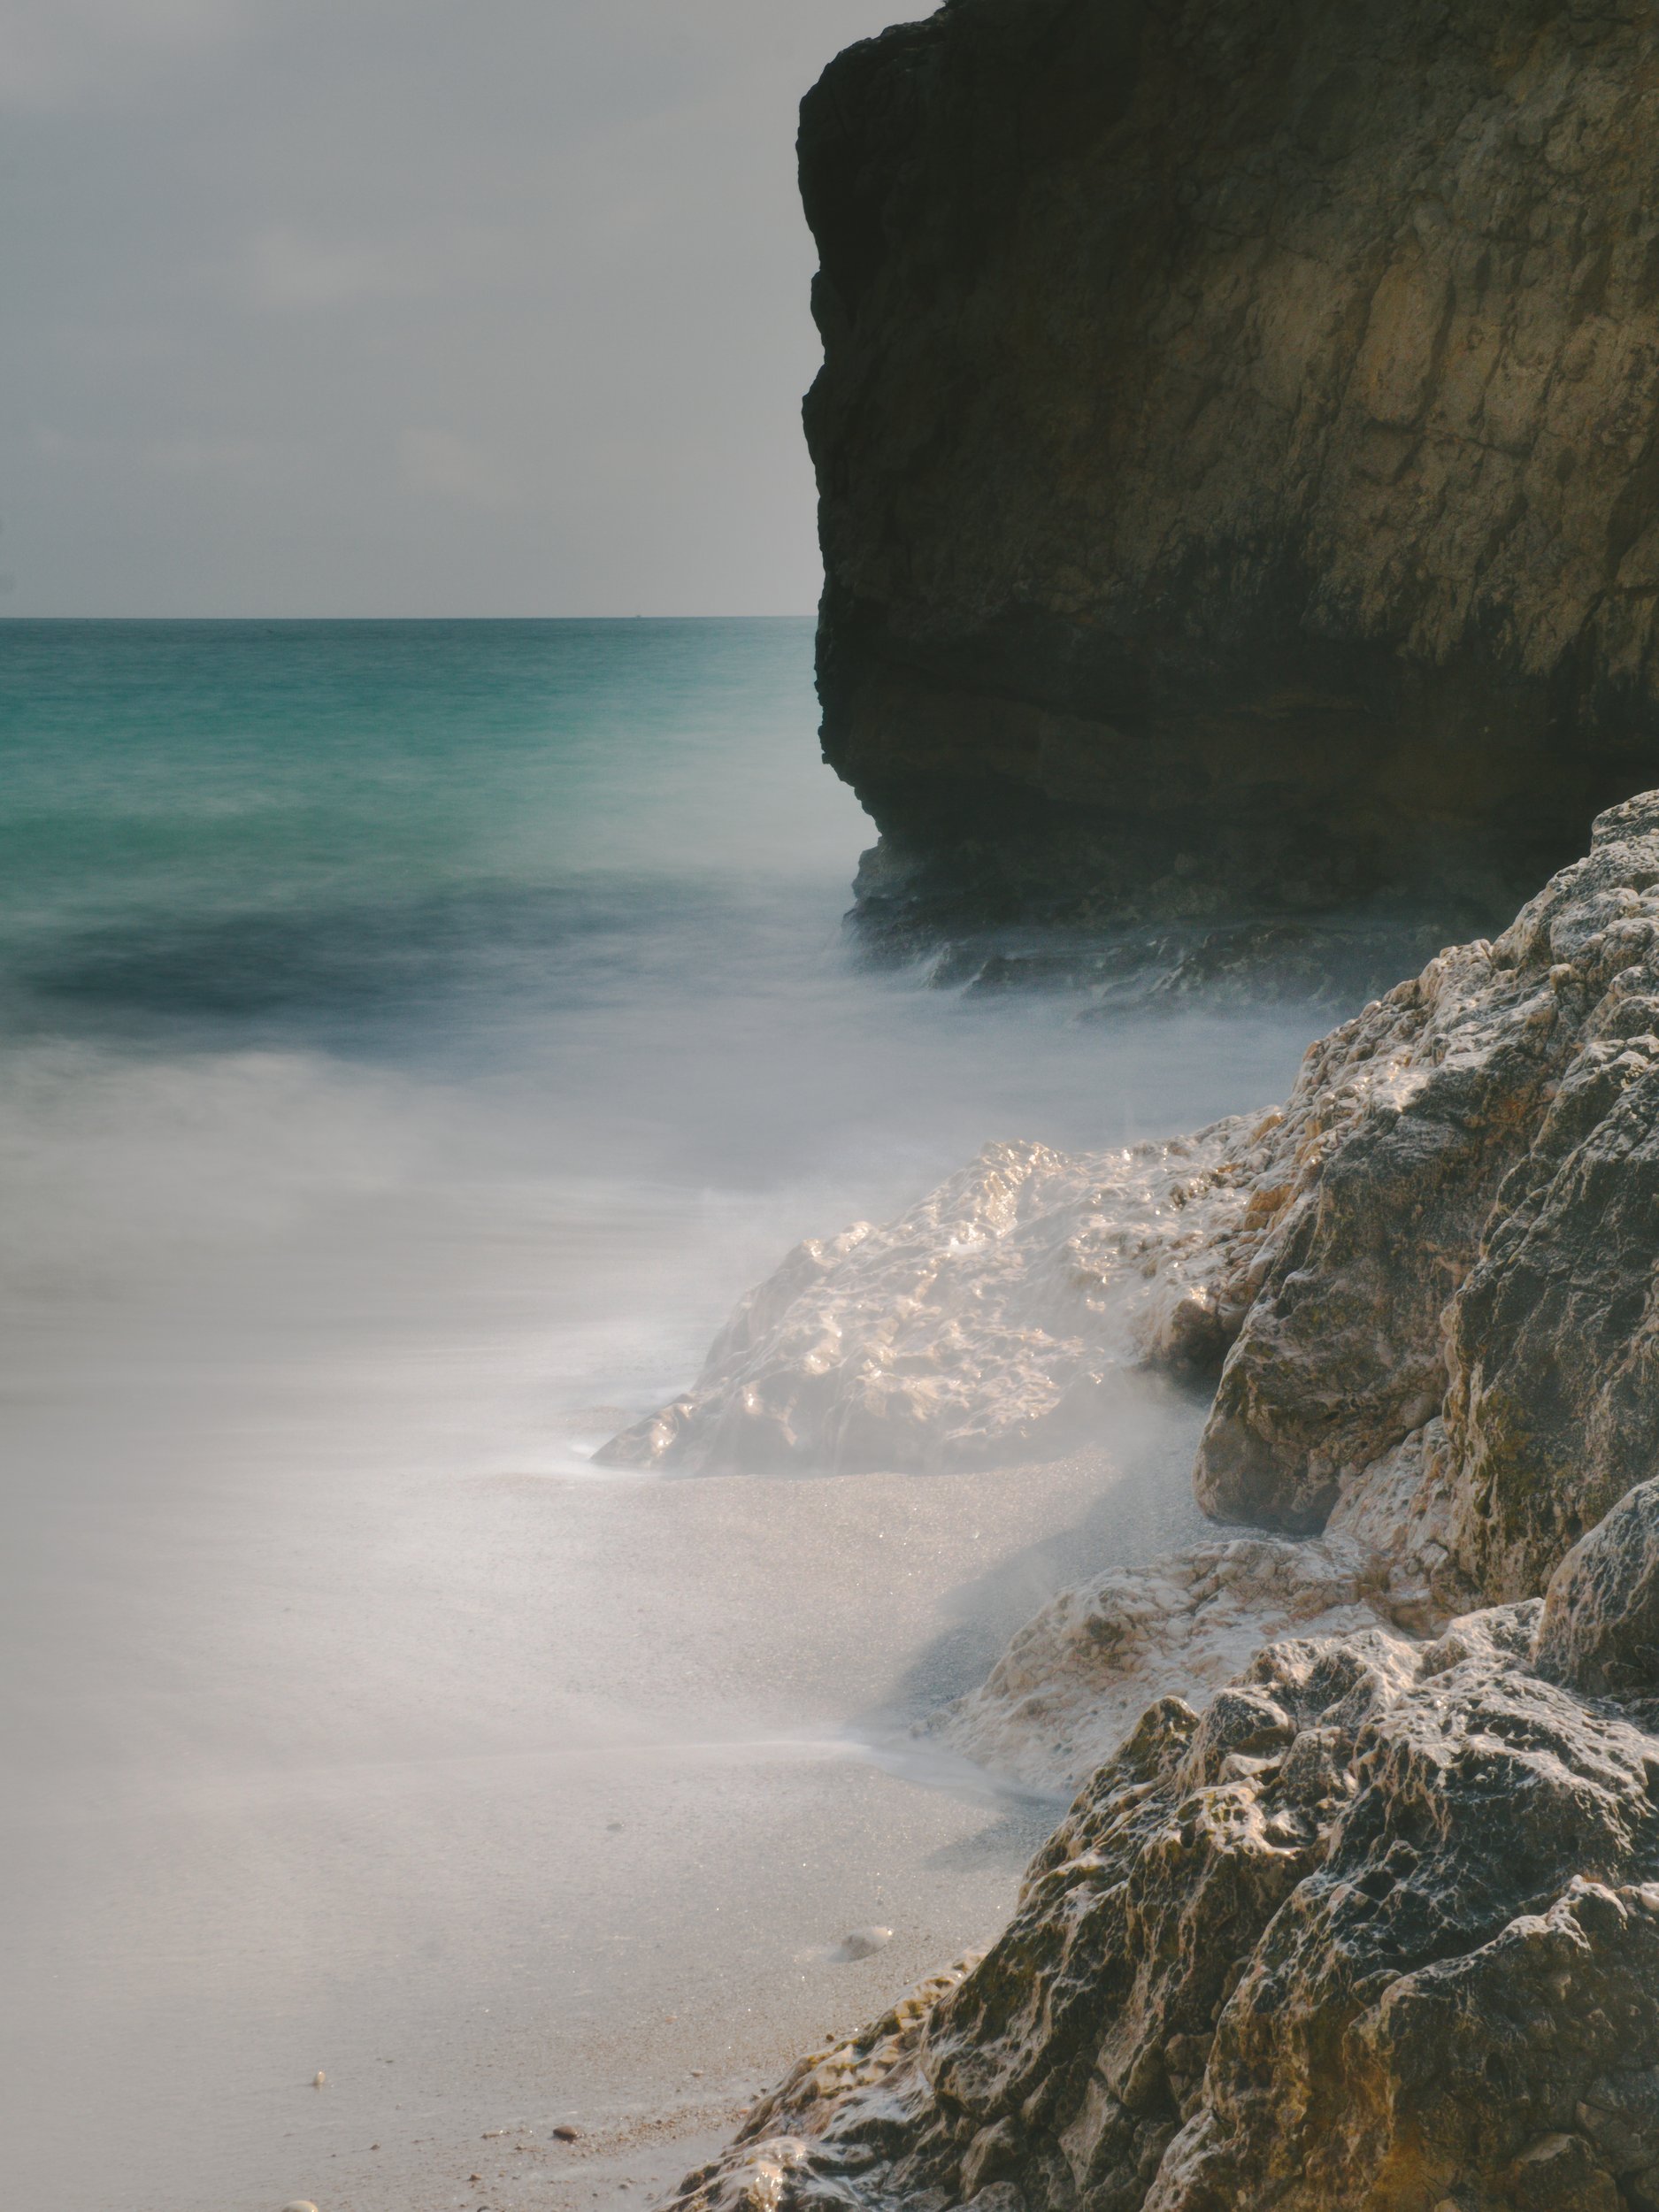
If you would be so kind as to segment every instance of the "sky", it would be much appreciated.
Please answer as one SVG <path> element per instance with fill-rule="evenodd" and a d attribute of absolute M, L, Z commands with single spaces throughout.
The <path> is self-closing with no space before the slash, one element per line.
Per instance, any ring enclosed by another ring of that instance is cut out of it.
<path fill-rule="evenodd" d="M 798 407 L 818 359 L 807 296 L 815 257 L 795 198 L 793 145 L 798 97 L 838 48 L 908 13 L 901 0 L 0 0 L 0 614 L 86 616 L 593 615 L 810 612 L 818 589 L 811 482 Z"/>

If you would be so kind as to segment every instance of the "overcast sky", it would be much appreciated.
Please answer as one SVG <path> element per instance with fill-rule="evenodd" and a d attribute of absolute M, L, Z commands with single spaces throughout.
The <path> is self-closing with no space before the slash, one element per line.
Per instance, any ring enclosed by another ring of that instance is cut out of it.
<path fill-rule="evenodd" d="M 0 211 L 5 266 L 0 344 L 0 611 L 14 614 L 536 614 L 810 611 L 818 589 L 810 475 L 800 442 L 798 403 L 818 359 L 806 296 L 814 256 L 795 202 L 792 144 L 799 96 L 834 50 L 908 12 L 895 0 L 0 0 Z"/>

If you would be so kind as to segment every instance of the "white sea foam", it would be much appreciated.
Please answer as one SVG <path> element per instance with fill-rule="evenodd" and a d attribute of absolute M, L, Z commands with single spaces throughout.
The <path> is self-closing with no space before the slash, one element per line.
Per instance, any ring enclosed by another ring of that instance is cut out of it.
<path fill-rule="evenodd" d="M 1178 1163 L 1133 1150 L 1141 1140 L 1280 1094 L 1311 1025 L 1292 1013 L 1072 1024 L 1064 1000 L 973 1005 L 848 959 L 836 930 L 862 826 L 813 757 L 804 627 L 786 724 L 758 710 L 722 753 L 743 676 L 698 697 L 697 741 L 629 749 L 630 719 L 672 692 L 613 683 L 578 764 L 603 803 L 571 809 L 534 701 L 500 744 L 465 719 L 495 648 L 463 639 L 468 680 L 443 698 L 443 641 L 379 642 L 406 688 L 368 748 L 347 742 L 359 695 L 302 701 L 267 740 L 236 716 L 222 749 L 122 741 L 104 711 L 41 738 L 30 791 L 44 815 L 76 742 L 96 759 L 99 849 L 81 817 L 36 840 L 0 1066 L 0 1425 L 9 1492 L 0 1576 L 6 2013 L 0 2038 L 10 2184 L 21 2200 L 251 2212 L 297 2197 L 401 2208 L 464 2179 L 483 2130 L 672 2101 L 690 2065 L 749 2085 L 996 1921 L 1033 1832 L 937 1742 L 848 1757 L 973 1687 L 1018 1626 L 1067 1586 L 1184 1535 L 1194 1407 L 1118 1366 L 1158 1286 L 1068 1287 L 1111 1243 L 1079 1225 L 1096 1189 L 1179 1272 Z M 913 1369 L 934 1444 L 833 1480 L 798 1479 L 817 1444 L 681 1483 L 591 1464 L 590 1448 L 674 1392 L 733 1302 L 793 1245 L 899 1217 L 996 1129 L 1030 1131 L 1017 1173 L 974 1169 L 910 1240 L 875 1241 L 819 1315 L 902 1364 L 945 1302 L 964 1356 Z M 510 833 L 517 884 L 553 829 L 598 871 L 614 818 L 632 870 L 723 825 L 705 879 L 627 873 L 447 908 L 415 867 Z M 250 914 L 234 899 L 263 847 L 232 843 L 209 798 L 274 780 L 293 802 Z M 835 839 L 810 826 L 798 881 L 725 879 L 820 780 Z M 326 657 L 291 634 L 233 642 L 251 702 Z M 1079 1374 L 1101 1379 L 1091 1450 L 1056 1457 L 1054 1409 Z M 134 760 L 175 829 L 139 853 L 120 805 Z M 1048 1316 L 1023 1351 L 1024 1408 L 993 1379 L 1030 1291 Z M 895 1932 L 870 1959 L 800 1964 L 870 1924 Z M 878 1308 L 904 1281 L 915 1314 L 884 1335 Z M 347 772 L 350 837 L 321 800 Z M 968 1463 L 1028 1444 L 1019 1472 Z"/>
<path fill-rule="evenodd" d="M 1066 1155 L 1038 1143 L 995 1143 L 899 1217 L 881 1226 L 859 1221 L 833 1238 L 803 1241 L 744 1300 L 716 1339 L 695 1387 L 608 1444 L 598 1456 L 609 1464 L 928 1470 L 1018 1458 L 1076 1441 L 1099 1428 L 1111 1387 L 1125 1365 L 1194 1360 L 1215 1331 L 1218 1240 L 1246 1207 L 1251 1188 L 1235 1159 L 1253 1125 L 1235 1118 L 1192 1136 L 1093 1154 Z"/>

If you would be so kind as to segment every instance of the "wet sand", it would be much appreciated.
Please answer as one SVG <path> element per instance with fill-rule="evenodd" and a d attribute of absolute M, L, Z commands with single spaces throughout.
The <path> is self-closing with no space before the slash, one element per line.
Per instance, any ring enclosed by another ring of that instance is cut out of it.
<path fill-rule="evenodd" d="M 905 1720 L 976 1680 L 1010 1629 L 1089 1566 L 1156 1548 L 1188 1523 L 1185 1481 L 1196 1408 L 1131 1392 L 1112 1448 L 1010 1474 L 663 1480 L 582 1472 L 591 1415 L 537 1468 L 533 1448 L 555 1432 L 532 1275 L 517 1267 L 459 1302 L 485 1325 L 457 1334 L 452 1278 L 429 1293 L 446 1325 L 423 1340 L 404 1310 L 375 1358 L 328 1307 L 278 1289 L 260 1333 L 242 1298 L 216 1335 L 210 1279 L 186 1329 L 176 1307 L 139 1321 L 118 1301 L 104 1342 L 56 1341 L 44 1321 L 8 1393 L 12 1450 L 41 1485 L 7 1595 L 8 1751 L 25 1781 L 0 1814 L 11 1916 L 4 2054 L 12 2189 L 63 2212 L 264 2212 L 309 2197 L 325 2212 L 407 2212 L 638 2201 L 707 2153 L 746 2101 L 810 2047 L 867 2018 L 923 1973 L 995 1932 L 1054 1809 L 892 1750 Z M 829 1955 L 847 1930 L 876 1922 L 895 1931 L 885 1948 L 847 1964 Z M 88 1352 L 100 1387 L 77 1394 Z"/>

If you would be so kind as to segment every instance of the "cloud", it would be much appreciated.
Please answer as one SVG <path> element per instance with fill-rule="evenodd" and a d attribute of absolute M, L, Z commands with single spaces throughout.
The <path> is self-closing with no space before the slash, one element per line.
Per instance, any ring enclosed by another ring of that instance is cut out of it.
<path fill-rule="evenodd" d="M 524 504 L 524 487 L 499 460 L 477 443 L 453 433 L 435 428 L 411 428 L 403 433 L 399 450 L 402 475 L 413 489 L 449 498 L 488 511 L 501 512 Z"/>
<path fill-rule="evenodd" d="M 242 274 L 242 289 L 252 305 L 266 312 L 308 311 L 370 298 L 414 296 L 432 288 L 431 274 L 407 246 L 386 249 L 307 239 L 286 226 L 273 226 L 252 240 Z"/>
<path fill-rule="evenodd" d="M 150 62 L 170 65 L 196 52 L 219 48 L 243 37 L 251 23 L 250 0 L 7 0 L 0 16 L 0 106 L 49 110 L 111 94 L 123 98 L 131 93 L 134 66 Z"/>
<path fill-rule="evenodd" d="M 310 236 L 289 225 L 267 226 L 249 242 L 236 276 L 237 287 L 246 302 L 263 313 L 305 313 L 373 301 L 429 296 L 457 282 L 488 277 L 503 259 L 498 242 L 490 234 L 473 228 L 457 228 L 437 234 L 424 233 L 373 242 Z"/>
<path fill-rule="evenodd" d="M 4 549 L 24 611 L 60 613 L 802 611 L 818 592 L 811 481 L 797 413 L 818 353 L 806 304 L 812 258 L 794 185 L 795 101 L 834 47 L 887 19 L 884 0 L 0 0 L 0 85 L 37 102 L 5 127 L 8 347 L 0 473 L 9 527 Z"/>

